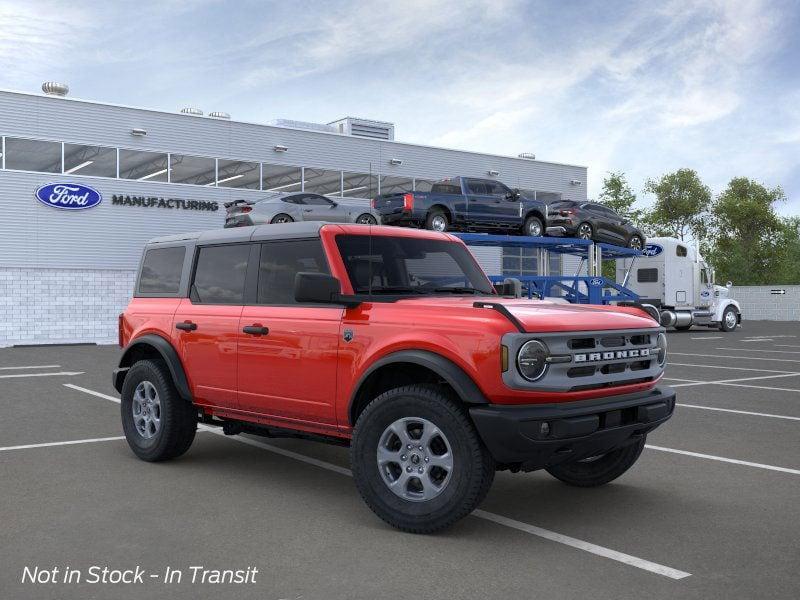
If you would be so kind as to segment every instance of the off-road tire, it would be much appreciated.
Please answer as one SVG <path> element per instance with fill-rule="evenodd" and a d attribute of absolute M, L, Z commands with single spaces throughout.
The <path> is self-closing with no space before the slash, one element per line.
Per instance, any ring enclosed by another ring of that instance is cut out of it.
<path fill-rule="evenodd" d="M 194 439 L 197 427 L 197 413 L 192 404 L 180 397 L 171 377 L 170 371 L 164 361 L 148 359 L 136 362 L 130 369 L 125 378 L 121 395 L 121 418 L 126 439 L 131 449 L 140 459 L 150 462 L 169 460 L 182 455 L 188 450 Z M 158 394 L 160 402 L 160 428 L 153 438 L 146 439 L 137 431 L 132 412 L 133 395 L 138 385 L 144 381 L 148 381 L 153 384 Z"/>
<path fill-rule="evenodd" d="M 294 222 L 294 219 L 288 215 L 283 213 L 279 213 L 272 218 L 270 222 L 271 224 L 282 223 L 289 223 Z"/>
<path fill-rule="evenodd" d="M 401 530 L 412 533 L 431 533 L 448 527 L 473 511 L 485 497 L 494 478 L 495 466 L 493 459 L 479 437 L 463 406 L 436 385 L 411 385 L 390 390 L 375 398 L 359 416 L 354 429 L 351 447 L 351 460 L 353 476 L 357 489 L 370 509 L 385 522 Z M 426 419 L 435 425 L 446 437 L 452 448 L 453 460 L 452 478 L 438 495 L 429 500 L 413 501 L 402 498 L 391 491 L 385 482 L 378 466 L 377 451 L 381 437 L 389 425 L 404 417 Z"/>
<path fill-rule="evenodd" d="M 640 456 L 646 441 L 646 436 L 642 436 L 640 440 L 609 452 L 593 460 L 589 459 L 561 464 L 546 468 L 547 472 L 556 478 L 569 485 L 580 487 L 595 487 L 609 483 L 620 476 L 633 466 Z"/>
<path fill-rule="evenodd" d="M 529 216 L 525 221 L 524 226 L 523 224 L 522 234 L 526 236 L 534 236 L 531 232 L 538 224 L 538 229 L 539 233 L 533 237 L 542 237 L 545 233 L 544 224 L 540 218 L 535 216 Z"/>
<path fill-rule="evenodd" d="M 723 332 L 732 332 L 737 328 L 738 324 L 738 318 L 733 326 L 729 326 L 726 322 L 726 318 L 729 313 L 737 314 L 737 312 L 732 306 L 728 306 L 723 312 L 722 318 L 719 326 L 719 330 Z"/>
<path fill-rule="evenodd" d="M 450 226 L 450 221 L 445 211 L 441 209 L 435 208 L 430 211 L 427 215 L 425 223 L 425 229 L 435 231 L 439 231 L 443 232 L 448 230 Z M 444 229 L 436 229 L 433 222 L 438 218 L 444 220 Z"/>

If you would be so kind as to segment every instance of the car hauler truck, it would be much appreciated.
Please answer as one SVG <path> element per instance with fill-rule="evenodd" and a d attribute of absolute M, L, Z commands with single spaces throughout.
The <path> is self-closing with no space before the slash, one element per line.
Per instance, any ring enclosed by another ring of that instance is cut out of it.
<path fill-rule="evenodd" d="M 708 266 L 695 248 L 675 238 L 649 238 L 641 257 L 616 260 L 616 281 L 639 295 L 641 304 L 651 304 L 660 311 L 662 327 L 673 327 L 678 330 L 687 330 L 694 325 L 718 328 L 723 331 L 733 331 L 741 322 L 741 313 L 739 303 L 729 297 L 730 281 L 725 287 L 714 284 L 714 271 Z"/>

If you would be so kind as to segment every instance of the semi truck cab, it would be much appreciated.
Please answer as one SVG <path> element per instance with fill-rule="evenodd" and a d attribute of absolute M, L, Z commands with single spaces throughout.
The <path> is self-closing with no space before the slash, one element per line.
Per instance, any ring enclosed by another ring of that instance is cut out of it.
<path fill-rule="evenodd" d="M 724 331 L 734 331 L 741 323 L 741 311 L 739 303 L 729 297 L 731 284 L 720 286 L 715 284 L 714 272 L 695 248 L 675 237 L 650 238 L 640 257 L 617 260 L 616 279 L 639 295 L 641 303 L 654 305 L 660 312 L 662 326 L 673 327 L 678 330 L 689 330 L 693 325 L 719 328 Z"/>

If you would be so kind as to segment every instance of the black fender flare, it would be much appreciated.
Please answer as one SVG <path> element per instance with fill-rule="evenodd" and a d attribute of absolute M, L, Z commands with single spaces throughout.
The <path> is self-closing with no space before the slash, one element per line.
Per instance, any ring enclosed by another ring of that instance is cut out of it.
<path fill-rule="evenodd" d="M 117 369 L 113 373 L 113 384 L 116 390 L 121 393 L 125 375 L 133 363 L 134 350 L 143 346 L 148 346 L 156 350 L 169 368 L 172 379 L 181 398 L 191 402 L 192 397 L 184 369 L 176 351 L 169 341 L 157 334 L 148 334 L 137 338 L 125 348 Z"/>
<path fill-rule="evenodd" d="M 464 403 L 476 405 L 489 403 L 483 393 L 470 376 L 459 366 L 447 358 L 433 352 L 422 350 L 400 350 L 387 355 L 373 362 L 359 379 L 351 395 L 348 407 L 348 413 L 352 420 L 352 412 L 354 404 L 363 385 L 374 372 L 383 367 L 398 363 L 410 363 L 424 367 L 436 373 L 450 385 Z"/>

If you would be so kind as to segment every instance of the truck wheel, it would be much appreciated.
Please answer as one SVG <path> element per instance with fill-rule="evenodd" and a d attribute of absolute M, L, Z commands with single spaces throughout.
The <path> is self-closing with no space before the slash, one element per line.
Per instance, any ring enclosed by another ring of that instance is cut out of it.
<path fill-rule="evenodd" d="M 550 474 L 565 483 L 579 487 L 593 487 L 603 485 L 617 478 L 627 471 L 638 459 L 644 447 L 647 436 L 643 436 L 639 441 L 598 456 L 553 466 L 546 469 Z"/>
<path fill-rule="evenodd" d="M 582 239 L 589 240 L 593 238 L 593 229 L 590 223 L 584 222 L 578 226 L 576 232 L 576 237 Z"/>
<path fill-rule="evenodd" d="M 425 224 L 425 229 L 441 232 L 447 231 L 449 224 L 448 216 L 440 209 L 433 209 L 428 213 Z"/>
<path fill-rule="evenodd" d="M 643 246 L 643 242 L 641 237 L 637 235 L 632 235 L 628 242 L 628 247 L 632 249 L 638 250 L 642 250 Z"/>
<path fill-rule="evenodd" d="M 542 222 L 540 218 L 533 216 L 529 216 L 525 221 L 523 228 L 523 235 L 535 237 L 539 237 L 543 235 L 544 229 Z"/>
<path fill-rule="evenodd" d="M 448 527 L 468 514 L 483 500 L 493 481 L 495 468 L 494 463 L 463 408 L 445 395 L 438 386 L 412 385 L 387 391 L 371 402 L 360 415 L 355 426 L 351 447 L 351 461 L 354 480 L 363 499 L 374 513 L 393 527 L 412 533 L 429 533 Z"/>
<path fill-rule="evenodd" d="M 280 213 L 273 217 L 270 223 L 272 224 L 289 223 L 293 222 L 292 217 L 284 213 Z"/>
<path fill-rule="evenodd" d="M 127 442 L 132 450 L 140 459 L 151 462 L 167 460 L 178 457 L 186 452 L 192 444 L 197 429 L 197 416 L 192 404 L 180 397 L 172 381 L 169 369 L 162 360 L 143 360 L 135 363 L 128 372 L 124 381 L 121 397 L 121 415 L 123 428 Z"/>
<path fill-rule="evenodd" d="M 724 332 L 731 332 L 735 330 L 738 324 L 737 312 L 733 307 L 729 306 L 724 310 L 720 324 L 719 329 Z"/>

